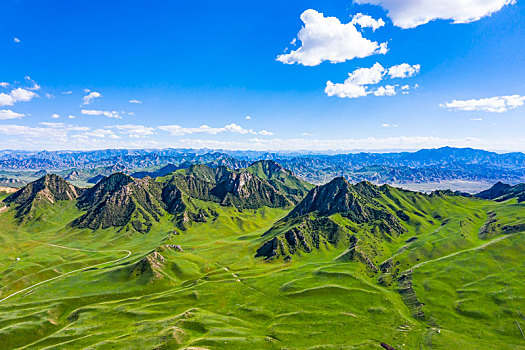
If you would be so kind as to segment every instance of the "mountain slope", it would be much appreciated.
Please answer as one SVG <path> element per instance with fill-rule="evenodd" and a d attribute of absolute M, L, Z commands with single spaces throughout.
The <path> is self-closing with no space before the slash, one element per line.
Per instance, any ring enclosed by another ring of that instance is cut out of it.
<path fill-rule="evenodd" d="M 384 193 L 388 191 L 388 186 L 379 187 L 363 182 L 353 186 L 345 178 L 336 178 L 329 183 L 312 189 L 304 199 L 282 220 L 269 231 L 264 236 L 274 237 L 261 246 L 258 250 L 256 256 L 262 256 L 268 259 L 294 254 L 299 251 L 309 253 L 324 246 L 336 246 L 358 242 L 354 234 L 361 233 L 362 239 L 366 236 L 375 236 L 367 241 L 372 245 L 378 239 L 394 239 L 407 231 L 393 211 L 380 201 Z M 371 255 L 378 252 L 368 251 Z M 399 212 L 399 216 L 404 217 Z"/>
<path fill-rule="evenodd" d="M 7 205 L 14 207 L 16 213 L 16 217 L 23 221 L 34 220 L 35 210 L 40 207 L 53 204 L 59 201 L 74 201 L 82 192 L 82 190 L 70 184 L 59 176 L 51 174 L 52 175 L 46 175 L 38 180 L 29 184 L 22 189 L 7 197 L 4 201 Z"/>
<path fill-rule="evenodd" d="M 501 201 L 507 200 L 512 198 L 516 198 L 519 204 L 520 203 L 525 201 L 525 184 L 518 184 L 513 186 L 499 182 L 494 184 L 491 188 L 481 192 L 475 195 L 475 196 L 480 198 Z"/>
<path fill-rule="evenodd" d="M 239 209 L 256 209 L 264 206 L 271 207 L 285 207 L 290 206 L 298 202 L 306 192 L 304 182 L 290 175 L 286 176 L 293 183 L 290 185 L 281 180 L 273 179 L 275 186 L 265 179 L 247 170 L 234 171 L 222 166 L 214 168 L 204 165 L 193 165 L 187 169 L 181 170 L 159 181 L 164 181 L 169 188 L 175 188 L 193 198 L 206 201 L 211 201 L 227 206 L 234 206 Z M 296 188 L 295 182 L 302 185 Z"/>
<path fill-rule="evenodd" d="M 117 173 L 102 180 L 91 188 L 86 190 L 78 200 L 77 207 L 87 212 L 72 223 L 72 227 L 93 229 L 115 227 L 124 227 L 129 224 L 136 230 L 140 232 L 147 232 L 151 227 L 153 222 L 159 221 L 159 217 L 163 215 L 162 205 L 159 201 L 162 188 L 150 178 L 142 179 L 134 179 L 122 173 Z"/>

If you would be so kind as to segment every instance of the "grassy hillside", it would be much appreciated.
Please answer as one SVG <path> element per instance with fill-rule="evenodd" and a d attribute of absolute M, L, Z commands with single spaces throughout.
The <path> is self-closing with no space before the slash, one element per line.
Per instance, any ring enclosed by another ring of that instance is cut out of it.
<path fill-rule="evenodd" d="M 381 341 L 399 349 L 445 349 L 456 348 L 525 349 L 525 341 L 518 326 L 525 327 L 523 295 L 525 291 L 521 279 L 525 221 L 524 206 L 515 200 L 495 202 L 443 193 L 427 195 L 385 187 L 364 187 L 355 189 L 356 202 L 373 209 L 367 220 L 358 220 L 350 214 L 352 206 L 334 211 L 292 211 L 292 207 L 246 209 L 191 197 L 192 206 L 216 213 L 205 221 L 195 221 L 184 230 L 178 229 L 170 215 L 158 216 L 147 233 L 113 227 L 92 229 L 73 227 L 69 224 L 86 214 L 74 201 L 61 201 L 42 209 L 36 220 L 20 223 L 13 208 L 0 214 L 0 343 L 3 349 L 79 349 L 83 348 L 164 349 L 200 348 L 211 349 L 302 349 L 306 348 L 379 349 Z M 322 233 L 327 237 L 309 250 L 299 249 L 269 260 L 256 256 L 258 250 L 274 237 L 279 237 L 294 228 L 311 238 Z M 335 227 L 340 239 L 333 240 L 327 227 Z M 327 225 L 316 226 L 307 220 L 320 220 Z M 390 231 L 386 224 L 402 228 Z"/>

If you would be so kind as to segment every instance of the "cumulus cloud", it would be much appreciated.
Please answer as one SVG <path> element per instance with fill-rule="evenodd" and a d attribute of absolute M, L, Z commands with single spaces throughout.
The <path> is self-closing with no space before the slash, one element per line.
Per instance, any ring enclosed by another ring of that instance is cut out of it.
<path fill-rule="evenodd" d="M 112 111 L 94 110 L 90 110 L 82 109 L 81 112 L 81 114 L 85 115 L 96 116 L 105 116 L 109 118 L 123 119 L 122 118 L 118 111 Z"/>
<path fill-rule="evenodd" d="M 372 28 L 373 32 L 379 28 L 384 26 L 385 24 L 384 20 L 381 17 L 377 20 L 372 17 L 368 15 L 365 15 L 361 13 L 357 13 L 352 19 L 351 23 L 353 24 L 357 24 L 361 26 L 361 28 Z"/>
<path fill-rule="evenodd" d="M 410 65 L 406 63 L 401 64 L 393 66 L 388 69 L 388 73 L 391 78 L 406 78 L 411 77 L 419 73 L 420 69 L 420 65 L 418 64 L 414 65 Z"/>
<path fill-rule="evenodd" d="M 142 104 L 143 101 L 137 99 L 133 99 L 129 101 L 129 103 L 138 104 Z"/>
<path fill-rule="evenodd" d="M 221 133 L 228 132 L 240 134 L 265 135 L 274 135 L 270 131 L 264 130 L 258 132 L 251 129 L 246 129 L 234 123 L 222 127 L 216 128 L 205 125 L 200 126 L 192 128 L 184 127 L 177 125 L 173 125 L 159 126 L 158 129 L 169 132 L 172 136 L 180 136 L 190 134 L 208 134 L 213 135 Z"/>
<path fill-rule="evenodd" d="M 7 82 L 0 82 L 0 87 L 5 88 L 7 88 L 11 85 Z"/>
<path fill-rule="evenodd" d="M 413 28 L 437 19 L 452 20 L 456 23 L 469 23 L 490 15 L 500 10 L 506 5 L 515 4 L 516 0 L 433 0 L 354 0 L 359 4 L 370 4 L 382 6 L 386 10 L 394 25 L 403 28 Z"/>
<path fill-rule="evenodd" d="M 396 95 L 396 86 L 398 85 L 384 85 L 386 86 L 381 86 L 374 90 L 373 93 L 376 96 L 391 96 Z"/>
<path fill-rule="evenodd" d="M 0 120 L 15 119 L 24 117 L 26 115 L 19 113 L 17 113 L 11 110 L 0 110 Z"/>
<path fill-rule="evenodd" d="M 73 115 L 69 115 L 68 118 L 70 119 L 74 119 L 77 117 Z"/>
<path fill-rule="evenodd" d="M 381 127 L 386 128 L 397 128 L 398 126 L 398 124 L 394 124 L 385 123 L 381 124 Z"/>
<path fill-rule="evenodd" d="M 342 98 L 356 98 L 366 96 L 370 94 L 377 96 L 392 96 L 397 94 L 397 89 L 398 85 L 389 85 L 381 86 L 375 89 L 370 89 L 370 85 L 374 85 L 380 83 L 385 77 L 396 78 L 408 78 L 419 72 L 420 66 L 416 64 L 412 66 L 406 63 L 385 69 L 381 64 L 376 63 L 370 68 L 360 68 L 349 74 L 349 77 L 342 83 L 333 83 L 329 80 L 326 85 L 325 92 L 328 96 L 336 96 Z M 405 85 L 402 90 L 407 90 Z"/>
<path fill-rule="evenodd" d="M 274 134 L 275 133 L 266 130 L 262 130 L 257 134 L 264 136 L 273 136 Z"/>
<path fill-rule="evenodd" d="M 124 125 L 118 125 L 108 127 L 117 130 L 122 134 L 126 134 L 131 138 L 142 138 L 148 136 L 153 135 L 155 129 L 151 127 L 147 127 L 142 125 L 138 125 L 126 124 Z"/>
<path fill-rule="evenodd" d="M 362 33 L 356 28 L 356 25 L 375 28 L 381 27 L 382 20 L 374 20 L 373 18 L 359 14 L 354 17 L 351 22 L 344 24 L 334 17 L 324 17 L 324 15 L 312 9 L 308 9 L 302 13 L 300 17 L 304 24 L 298 34 L 298 38 L 302 44 L 298 49 L 286 54 L 278 55 L 277 60 L 286 64 L 301 64 L 307 66 L 314 66 L 318 65 L 324 61 L 329 61 L 332 63 L 338 63 L 357 58 L 361 58 L 376 54 L 384 54 L 388 51 L 387 47 L 387 43 L 378 43 L 370 40 L 363 37 Z"/>
<path fill-rule="evenodd" d="M 250 116 L 245 116 L 246 121 L 247 120 L 251 120 L 253 118 Z"/>
<path fill-rule="evenodd" d="M 13 89 L 9 94 L 4 93 L 0 93 L 0 106 L 11 106 L 18 102 L 26 102 L 31 100 L 38 95 L 31 91 L 22 88 Z"/>
<path fill-rule="evenodd" d="M 88 89 L 87 91 L 85 90 L 88 95 L 84 96 L 83 99 L 83 104 L 86 105 L 87 105 L 91 103 L 98 98 L 100 98 L 102 95 L 98 92 L 95 91 L 91 92 Z"/>
<path fill-rule="evenodd" d="M 508 96 L 497 96 L 489 98 L 464 100 L 455 100 L 441 104 L 440 107 L 458 111 L 481 111 L 497 113 L 502 113 L 523 106 L 525 102 L 525 96 L 515 95 L 510 95 Z"/>
<path fill-rule="evenodd" d="M 56 119 L 60 118 L 60 115 L 55 113 L 51 115 L 51 118 Z"/>
<path fill-rule="evenodd" d="M 67 95 L 69 95 L 73 93 L 72 91 L 65 91 L 63 92 L 62 93 L 62 94 Z"/>
<path fill-rule="evenodd" d="M 21 41 L 19 38 L 15 37 L 14 36 L 13 41 L 16 43 L 20 43 Z"/>

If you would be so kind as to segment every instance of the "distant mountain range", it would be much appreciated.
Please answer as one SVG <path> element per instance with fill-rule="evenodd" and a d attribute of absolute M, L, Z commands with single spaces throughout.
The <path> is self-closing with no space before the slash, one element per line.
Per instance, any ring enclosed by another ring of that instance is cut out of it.
<path fill-rule="evenodd" d="M 344 177 L 353 183 L 368 181 L 378 184 L 416 184 L 448 181 L 497 182 L 519 183 L 525 180 L 525 154 L 518 152 L 501 154 L 477 149 L 444 147 L 413 152 L 383 153 L 356 153 L 332 155 L 275 153 L 248 151 L 222 151 L 170 149 L 156 150 L 123 150 L 32 152 L 0 151 L 0 183 L 5 185 L 20 186 L 47 173 L 56 173 L 71 181 L 79 181 L 83 183 L 96 183 L 101 177 L 119 171 L 137 178 L 148 176 L 154 178 L 163 176 L 174 170 L 187 168 L 194 164 L 203 164 L 214 168 L 224 166 L 233 169 L 242 169 L 259 160 L 273 160 L 291 171 L 300 178 L 311 183 L 320 184 L 326 183 L 337 177 Z M 12 172 L 22 172 L 24 176 L 19 175 Z"/>

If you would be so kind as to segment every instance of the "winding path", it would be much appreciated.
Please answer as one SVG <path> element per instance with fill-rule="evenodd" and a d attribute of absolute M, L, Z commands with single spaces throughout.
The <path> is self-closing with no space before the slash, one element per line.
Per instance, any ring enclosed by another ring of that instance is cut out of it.
<path fill-rule="evenodd" d="M 41 244 L 45 244 L 56 247 L 65 249 L 81 251 L 87 252 L 102 253 L 121 252 L 125 252 L 128 254 L 121 258 L 114 260 L 93 265 L 74 270 L 52 278 L 42 281 L 18 291 L 13 293 L 2 299 L 0 299 L 0 303 L 16 295 L 30 290 L 36 287 L 44 284 L 78 272 L 108 264 L 114 264 L 129 257 L 133 253 L 128 250 L 90 250 L 77 248 L 73 248 L 50 243 L 48 243 L 33 241 Z"/>

